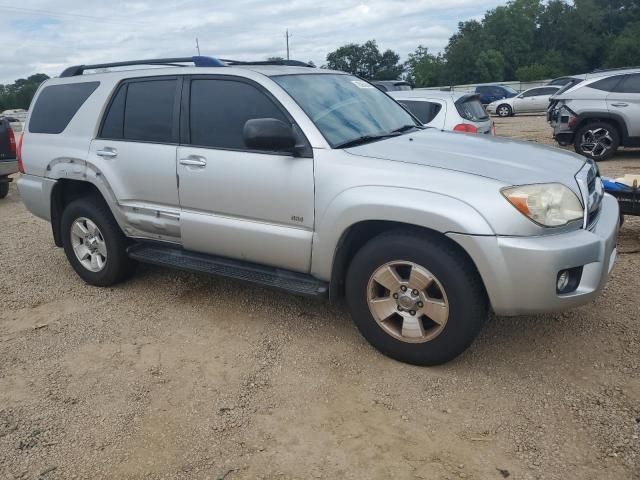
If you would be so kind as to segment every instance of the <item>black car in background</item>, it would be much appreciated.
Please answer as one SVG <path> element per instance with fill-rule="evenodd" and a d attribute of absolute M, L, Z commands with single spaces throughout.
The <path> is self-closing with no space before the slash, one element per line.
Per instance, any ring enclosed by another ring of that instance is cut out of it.
<path fill-rule="evenodd" d="M 510 86 L 498 85 L 481 85 L 483 86 L 476 86 L 475 93 L 479 95 L 480 101 L 483 105 L 487 105 L 495 101 L 516 96 L 518 92 Z"/>
<path fill-rule="evenodd" d="M 6 197 L 9 191 L 10 175 L 17 172 L 18 168 L 16 155 L 17 147 L 14 133 L 11 127 L 9 119 L 5 117 L 0 117 L 0 199 Z"/>

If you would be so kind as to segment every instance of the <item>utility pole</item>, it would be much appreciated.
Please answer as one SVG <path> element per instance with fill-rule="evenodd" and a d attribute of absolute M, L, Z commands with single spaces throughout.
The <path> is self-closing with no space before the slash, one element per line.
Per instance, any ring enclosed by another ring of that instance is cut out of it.
<path fill-rule="evenodd" d="M 196 36 L 196 47 L 198 55 L 199 57 L 201 54 L 199 44 L 198 38 Z"/>
<path fill-rule="evenodd" d="M 289 34 L 289 33 L 287 28 L 285 36 L 286 38 L 286 42 L 287 60 L 291 59 L 290 58 L 289 39 L 292 35 Z"/>

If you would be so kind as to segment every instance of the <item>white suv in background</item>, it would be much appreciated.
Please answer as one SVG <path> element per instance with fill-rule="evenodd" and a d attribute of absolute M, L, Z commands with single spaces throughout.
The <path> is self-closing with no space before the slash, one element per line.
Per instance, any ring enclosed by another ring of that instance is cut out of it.
<path fill-rule="evenodd" d="M 527 89 L 516 96 L 495 101 L 486 106 L 487 113 L 496 114 L 501 117 L 507 117 L 519 114 L 526 113 L 545 112 L 548 108 L 551 96 L 560 90 L 561 86 L 546 86 Z"/>
<path fill-rule="evenodd" d="M 493 124 L 481 103 L 478 94 L 473 94 L 432 90 L 425 90 L 415 89 L 410 91 L 400 91 L 388 92 L 394 99 L 404 106 L 426 126 L 433 127 L 443 131 L 454 131 L 467 133 L 494 134 Z"/>

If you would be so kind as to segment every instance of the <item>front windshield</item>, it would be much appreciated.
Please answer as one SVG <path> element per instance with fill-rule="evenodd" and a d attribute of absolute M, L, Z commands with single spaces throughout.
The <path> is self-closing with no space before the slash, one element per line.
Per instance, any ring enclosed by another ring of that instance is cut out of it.
<path fill-rule="evenodd" d="M 358 139 L 388 135 L 418 125 L 411 115 L 388 96 L 370 84 L 351 75 L 339 74 L 302 74 L 277 76 L 272 77 L 299 105 L 311 119 L 332 147 L 337 148 Z"/>

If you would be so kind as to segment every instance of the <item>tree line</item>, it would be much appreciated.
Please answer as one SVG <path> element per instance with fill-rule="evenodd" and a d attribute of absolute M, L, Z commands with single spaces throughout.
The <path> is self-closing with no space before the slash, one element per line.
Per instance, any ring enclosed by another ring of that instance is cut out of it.
<path fill-rule="evenodd" d="M 600 68 L 640 65 L 640 2 L 636 0 L 574 0 L 572 4 L 562 0 L 513 0 L 504 5 L 488 11 L 481 20 L 470 20 L 459 23 L 457 32 L 453 35 L 442 53 L 434 54 L 420 44 L 404 63 L 400 63 L 400 56 L 391 50 L 380 52 L 374 39 L 361 44 L 348 44 L 327 55 L 326 68 L 342 70 L 373 80 L 397 79 L 402 76 L 418 87 L 517 80 L 527 81 L 588 72 Z"/>
<path fill-rule="evenodd" d="M 417 87 L 518 80 L 527 81 L 587 72 L 600 68 L 640 65 L 640 0 L 575 0 L 571 3 L 564 0 L 511 0 L 506 5 L 487 11 L 481 20 L 470 20 L 461 22 L 442 53 L 433 53 L 420 44 L 404 63 L 400 61 L 400 55 L 389 49 L 381 52 L 375 40 L 370 40 L 362 44 L 351 43 L 340 47 L 327 55 L 324 67 L 344 71 L 372 80 L 389 80 L 404 78 Z M 8 109 L 27 108 L 39 84 L 49 77 L 44 74 L 36 74 L 24 79 L 20 79 L 10 85 L 0 85 L 0 111 Z M 282 57 L 270 57 L 273 61 Z"/>

